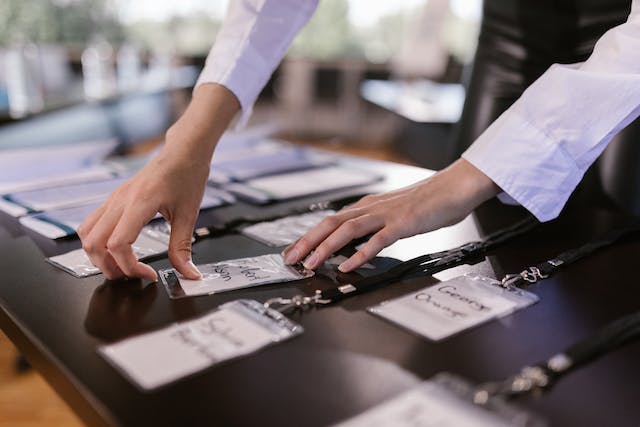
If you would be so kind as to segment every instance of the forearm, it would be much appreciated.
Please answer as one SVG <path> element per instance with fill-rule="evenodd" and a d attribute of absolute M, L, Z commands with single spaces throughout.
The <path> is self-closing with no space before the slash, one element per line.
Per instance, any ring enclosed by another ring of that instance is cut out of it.
<path fill-rule="evenodd" d="M 223 86 L 215 83 L 209 83 L 198 86 L 188 107 L 184 113 L 167 132 L 165 150 L 173 156 L 178 156 L 185 159 L 190 159 L 194 162 L 205 162 L 209 164 L 218 140 L 239 110 L 241 106 L 234 94 Z"/>
<path fill-rule="evenodd" d="M 238 121 L 241 126 L 249 117 L 254 103 L 262 89 L 281 60 L 296 34 L 308 21 L 317 5 L 317 0 L 244 0 L 230 2 L 228 12 L 221 28 L 217 34 L 215 43 L 209 54 L 196 86 L 208 83 L 219 83 L 235 94 L 243 111 Z"/>
<path fill-rule="evenodd" d="M 547 221 L 557 216 L 586 171 L 617 133 L 640 115 L 640 63 L 637 58 L 640 51 L 640 1 L 635 1 L 628 22 L 610 30 L 599 40 L 592 55 L 584 64 L 554 65 L 524 92 L 521 98 L 488 128 L 462 156 L 481 170 L 501 187 L 508 195 L 530 211 L 541 221 Z"/>

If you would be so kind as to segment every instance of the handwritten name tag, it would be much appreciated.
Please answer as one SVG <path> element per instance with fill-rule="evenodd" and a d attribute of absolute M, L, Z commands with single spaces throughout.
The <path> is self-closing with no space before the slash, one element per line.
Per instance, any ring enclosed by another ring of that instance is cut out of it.
<path fill-rule="evenodd" d="M 160 330 L 131 338 L 99 348 L 99 353 L 143 390 L 149 390 L 165 385 L 227 360 L 252 353 L 268 345 L 286 340 L 303 332 L 302 327 L 291 321 L 279 312 L 265 308 L 261 303 L 251 300 L 237 300 L 223 305 L 209 314 L 194 320 L 176 324 Z"/>
<path fill-rule="evenodd" d="M 417 387 L 336 426 L 337 427 L 385 427 L 389 426 L 400 427 L 490 427 L 523 426 L 541 426 L 545 425 L 541 419 L 516 407 L 499 401 L 497 405 L 484 407 L 473 404 L 471 400 L 472 389 L 465 383 L 454 377 L 444 374 L 440 374 L 433 379 L 426 381 Z"/>
<path fill-rule="evenodd" d="M 279 254 L 271 254 L 261 256 L 231 260 L 198 266 L 204 278 L 198 280 L 190 280 L 185 278 L 173 269 L 159 271 L 160 278 L 171 298 L 180 298 L 192 296 L 204 295 L 267 284 L 294 281 L 313 276 L 313 271 L 307 270 L 300 266 L 290 266 L 284 264 L 283 257 Z"/>
<path fill-rule="evenodd" d="M 369 311 L 434 341 L 440 340 L 495 318 L 502 317 L 514 311 L 528 306 L 538 301 L 538 296 L 516 288 L 504 289 L 497 280 L 475 275 L 464 275 L 423 289 L 417 292 L 392 300 L 384 302 L 377 306 L 371 307 Z"/>
<path fill-rule="evenodd" d="M 298 215 L 294 215 L 271 221 L 258 223 L 244 228 L 241 233 L 253 239 L 274 247 L 288 245 L 297 240 L 319 223 L 326 217 L 335 213 L 333 210 L 322 210 Z"/>

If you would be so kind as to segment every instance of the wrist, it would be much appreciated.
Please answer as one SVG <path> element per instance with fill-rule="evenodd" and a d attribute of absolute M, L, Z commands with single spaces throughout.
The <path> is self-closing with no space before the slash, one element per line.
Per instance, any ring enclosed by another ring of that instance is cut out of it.
<path fill-rule="evenodd" d="M 457 198 L 459 204 L 463 205 L 469 212 L 482 203 L 497 195 L 501 190 L 490 178 L 472 164 L 466 160 L 461 158 L 441 172 L 447 175 L 447 179 L 450 183 L 454 193 L 453 196 Z"/>
<path fill-rule="evenodd" d="M 167 150 L 173 152 L 178 155 L 185 154 L 197 159 L 204 159 L 208 164 L 219 139 L 235 115 L 240 110 L 240 105 L 235 95 L 223 86 L 215 83 L 208 83 L 198 86 L 190 103 L 182 116 L 170 127 L 166 133 L 165 143 Z"/>

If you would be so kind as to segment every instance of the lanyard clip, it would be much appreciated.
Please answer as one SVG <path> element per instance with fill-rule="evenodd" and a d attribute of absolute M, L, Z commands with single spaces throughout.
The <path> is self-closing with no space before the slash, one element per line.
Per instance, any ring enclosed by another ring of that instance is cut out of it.
<path fill-rule="evenodd" d="M 473 402 L 478 405 L 486 405 L 494 397 L 501 397 L 510 398 L 525 394 L 541 391 L 552 383 L 547 370 L 539 366 L 526 366 L 517 374 L 504 381 L 492 382 L 481 385 L 477 389 L 473 394 Z"/>
<path fill-rule="evenodd" d="M 532 284 L 549 277 L 549 275 L 542 273 L 538 267 L 530 267 L 517 274 L 508 274 L 502 279 L 501 283 L 502 287 L 507 288 L 516 287 L 520 282 L 524 281 Z"/>
<path fill-rule="evenodd" d="M 321 290 L 316 290 L 313 296 L 296 295 L 290 298 L 277 297 L 269 299 L 263 304 L 265 308 L 271 308 L 281 313 L 285 313 L 291 311 L 301 310 L 303 311 L 320 304 L 321 305 L 329 304 L 331 300 L 322 298 Z"/>

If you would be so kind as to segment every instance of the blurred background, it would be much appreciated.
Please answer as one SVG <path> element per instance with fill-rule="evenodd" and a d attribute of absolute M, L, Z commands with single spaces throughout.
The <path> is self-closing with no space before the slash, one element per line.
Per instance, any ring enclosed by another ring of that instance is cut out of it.
<path fill-rule="evenodd" d="M 321 0 L 317 11 L 308 26 L 300 33 L 259 98 L 248 126 L 260 128 L 284 139 L 341 151 L 441 169 L 455 158 L 456 149 L 450 141 L 461 112 L 465 94 L 465 83 L 475 50 L 481 15 L 481 0 Z M 225 15 L 228 1 L 213 0 L 3 0 L 0 4 L 0 154 L 7 149 L 117 139 L 120 153 L 150 150 L 187 105 L 194 84 Z M 0 332 L 0 426 L 79 425 L 79 421 L 37 374 L 32 371 L 6 338 Z"/>
<path fill-rule="evenodd" d="M 42 139 L 24 126 L 10 126 L 25 120 L 36 120 L 51 138 L 47 143 L 79 141 L 116 136 L 123 146 L 162 134 L 185 106 L 194 83 L 225 16 L 228 0 L 184 0 L 179 2 L 142 0 L 4 0 L 0 5 L 0 127 L 0 149 L 13 145 L 39 145 Z M 423 166 L 438 169 L 449 163 L 454 150 L 447 144 L 452 125 L 458 120 L 464 97 L 464 83 L 475 48 L 481 13 L 481 0 L 398 0 L 394 1 L 322 0 L 312 20 L 296 38 L 288 54 L 261 95 L 249 126 L 266 125 L 282 136 L 358 147 L 389 150 Z"/>

